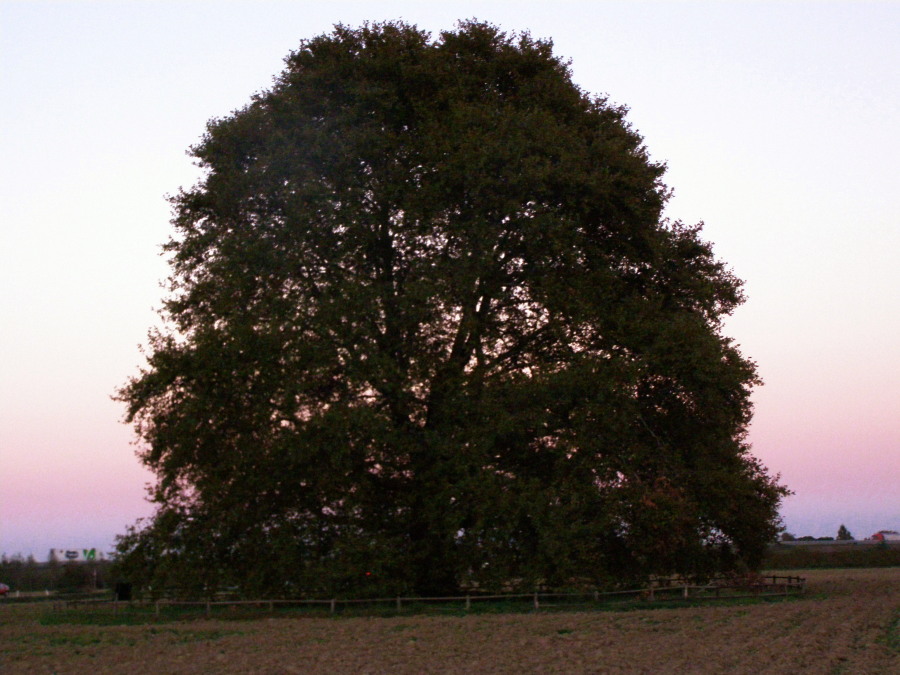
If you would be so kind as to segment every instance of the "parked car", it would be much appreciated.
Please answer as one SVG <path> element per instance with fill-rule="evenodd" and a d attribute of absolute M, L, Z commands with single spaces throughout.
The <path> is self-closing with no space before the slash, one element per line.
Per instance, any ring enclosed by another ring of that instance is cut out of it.
<path fill-rule="evenodd" d="M 10 588 L 7 584 L 0 583 L 0 597 L 4 597 L 10 592 Z"/>

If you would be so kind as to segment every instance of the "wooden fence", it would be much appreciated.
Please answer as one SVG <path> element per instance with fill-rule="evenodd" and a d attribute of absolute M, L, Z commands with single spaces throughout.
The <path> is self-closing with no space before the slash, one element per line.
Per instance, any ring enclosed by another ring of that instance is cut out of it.
<path fill-rule="evenodd" d="M 470 594 L 459 596 L 370 598 L 344 599 L 339 598 L 321 599 L 229 599 L 185 600 L 165 598 L 155 600 L 123 601 L 100 599 L 88 599 L 56 600 L 52 606 L 58 611 L 80 607 L 111 608 L 116 613 L 135 607 L 152 609 L 155 615 L 168 608 L 196 608 L 210 616 L 214 608 L 233 608 L 253 607 L 272 612 L 279 608 L 320 608 L 333 615 L 340 609 L 365 606 L 389 608 L 398 612 L 429 606 L 442 606 L 447 609 L 471 611 L 473 604 L 484 602 L 509 602 L 529 605 L 535 610 L 631 601 L 700 601 L 784 596 L 802 594 L 805 589 L 805 579 L 801 577 L 771 575 L 747 579 L 714 579 L 703 585 L 659 580 L 643 588 L 613 591 L 508 593 L 496 594 Z"/>

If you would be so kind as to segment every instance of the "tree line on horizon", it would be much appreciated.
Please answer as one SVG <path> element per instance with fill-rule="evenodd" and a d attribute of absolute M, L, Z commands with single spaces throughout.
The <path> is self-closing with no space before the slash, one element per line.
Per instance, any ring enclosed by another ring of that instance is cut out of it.
<path fill-rule="evenodd" d="M 785 542 L 798 541 L 857 541 L 844 524 L 840 524 L 836 537 L 823 536 L 825 537 L 814 537 L 810 535 L 797 536 L 786 530 L 780 534 L 779 541 Z M 879 534 L 892 534 L 896 536 L 897 532 L 892 530 L 882 530 L 871 537 L 866 538 L 862 541 L 877 539 Z"/>
<path fill-rule="evenodd" d="M 0 581 L 10 587 L 13 592 L 80 592 L 107 589 L 112 574 L 113 562 L 104 560 L 77 562 L 58 562 L 51 555 L 46 562 L 38 562 L 33 555 L 24 556 L 20 554 L 8 555 L 4 553 L 0 558 Z"/>

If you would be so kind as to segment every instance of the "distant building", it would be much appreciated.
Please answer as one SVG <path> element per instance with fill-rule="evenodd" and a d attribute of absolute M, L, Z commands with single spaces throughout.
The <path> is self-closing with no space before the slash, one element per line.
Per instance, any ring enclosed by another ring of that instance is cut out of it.
<path fill-rule="evenodd" d="M 95 548 L 85 549 L 72 549 L 53 548 L 50 551 L 49 561 L 61 563 L 70 562 L 92 562 L 101 560 L 105 560 L 104 554 Z"/>
<path fill-rule="evenodd" d="M 900 535 L 897 531 L 887 530 L 881 530 L 872 536 L 871 538 L 878 541 L 885 542 L 900 542 Z"/>

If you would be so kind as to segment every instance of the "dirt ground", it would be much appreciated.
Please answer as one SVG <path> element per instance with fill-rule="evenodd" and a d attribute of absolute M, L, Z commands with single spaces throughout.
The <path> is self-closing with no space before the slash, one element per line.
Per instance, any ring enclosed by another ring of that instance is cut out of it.
<path fill-rule="evenodd" d="M 742 606 L 705 606 L 620 612 L 587 612 L 454 616 L 410 616 L 390 618 L 288 618 L 235 621 L 209 620 L 135 626 L 40 625 L 40 617 L 46 606 L 0 604 L 0 673 L 13 673 L 393 673 L 869 673 L 900 673 L 900 568 L 848 570 L 817 570 L 798 573 L 808 579 L 808 594 L 801 600 Z"/>

